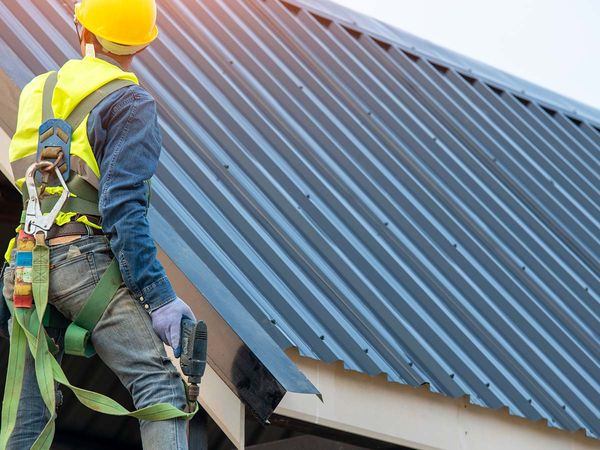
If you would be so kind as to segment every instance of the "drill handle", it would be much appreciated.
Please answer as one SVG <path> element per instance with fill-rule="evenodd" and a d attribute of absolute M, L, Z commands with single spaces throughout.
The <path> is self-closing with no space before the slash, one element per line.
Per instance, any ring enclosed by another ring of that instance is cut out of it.
<path fill-rule="evenodd" d="M 197 322 L 183 317 L 181 324 L 181 344 L 182 352 L 180 360 L 180 364 L 183 372 L 188 378 L 189 383 L 199 383 L 205 371 L 207 355 L 207 325 L 202 321 Z"/>

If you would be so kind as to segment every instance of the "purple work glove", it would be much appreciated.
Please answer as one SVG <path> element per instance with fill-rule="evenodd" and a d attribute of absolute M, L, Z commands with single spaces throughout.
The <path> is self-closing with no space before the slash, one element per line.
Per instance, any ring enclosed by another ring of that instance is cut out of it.
<path fill-rule="evenodd" d="M 181 322 L 183 317 L 197 321 L 191 309 L 184 301 L 177 297 L 175 300 L 157 309 L 151 313 L 151 318 L 153 329 L 162 341 L 173 349 L 175 357 L 179 358 L 181 354 L 180 338 L 181 330 Z"/>

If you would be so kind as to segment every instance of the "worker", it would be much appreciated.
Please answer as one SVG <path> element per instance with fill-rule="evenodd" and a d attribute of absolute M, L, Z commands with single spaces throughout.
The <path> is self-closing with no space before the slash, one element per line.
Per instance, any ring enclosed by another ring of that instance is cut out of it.
<path fill-rule="evenodd" d="M 17 185 L 23 186 L 27 168 L 36 161 L 40 128 L 44 112 L 44 90 L 48 88 L 50 77 L 55 76 L 55 85 L 50 93 L 53 117 L 63 120 L 91 93 L 116 80 L 124 85 L 100 101 L 72 132 L 68 167 L 60 167 L 84 186 L 83 191 L 97 191 L 97 215 L 93 204 L 76 211 L 61 210 L 46 237 L 50 262 L 48 302 L 69 320 L 74 320 L 114 258 L 117 262 L 123 282 L 94 328 L 91 339 L 96 352 L 129 391 L 137 409 L 163 402 L 182 410 L 187 406 L 184 385 L 165 351 L 164 342 L 179 355 L 180 325 L 183 317 L 195 319 L 188 305 L 177 296 L 157 257 L 146 214 L 149 204 L 150 179 L 154 176 L 162 146 L 155 101 L 130 70 L 133 58 L 143 51 L 158 37 L 155 0 L 83 0 L 75 6 L 75 25 L 83 58 L 67 61 L 55 75 L 46 73 L 35 78 L 23 90 L 20 98 L 17 128 L 10 145 L 10 158 Z M 23 450 L 31 448 L 51 416 L 43 401 L 35 374 L 33 357 L 28 351 L 17 417 L 6 447 L 10 450 Z M 143 449 L 187 449 L 186 420 L 179 419 L 140 422 Z M 14 292 L 17 249 L 8 252 L 8 264 L 4 272 L 3 295 L 10 305 Z M 63 330 L 49 328 L 48 333 L 57 344 L 59 361 L 62 353 Z M 60 189 L 47 187 L 44 196 L 60 195 Z M 69 199 L 75 201 L 84 196 L 74 192 Z"/>

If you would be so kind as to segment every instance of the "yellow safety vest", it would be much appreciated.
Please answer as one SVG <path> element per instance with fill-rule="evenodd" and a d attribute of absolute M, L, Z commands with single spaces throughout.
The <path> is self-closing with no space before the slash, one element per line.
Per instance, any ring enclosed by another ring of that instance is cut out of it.
<path fill-rule="evenodd" d="M 54 118 L 65 120 L 82 101 L 102 87 L 116 80 L 122 80 L 135 84 L 139 84 L 137 76 L 101 59 L 87 56 L 82 59 L 68 61 L 58 72 L 56 85 L 52 97 L 52 107 Z M 51 72 L 38 76 L 25 86 L 20 96 L 17 127 L 9 148 L 9 158 L 17 186 L 22 189 L 27 168 L 36 161 L 40 128 L 43 120 L 43 94 L 45 84 Z M 70 152 L 71 172 L 77 175 L 94 189 L 98 189 L 100 176 L 99 167 L 87 136 L 87 126 L 89 115 L 88 113 L 76 129 L 72 132 Z M 61 212 L 55 221 L 59 225 L 63 225 L 76 216 L 78 212 L 66 210 Z M 63 188 L 47 188 L 45 195 L 60 195 Z M 76 220 L 97 228 L 96 224 L 91 223 L 85 215 Z M 10 244 L 5 256 L 8 261 L 14 244 L 14 239 Z"/>
<path fill-rule="evenodd" d="M 87 56 L 80 60 L 69 60 L 58 72 L 58 80 L 53 94 L 52 103 L 55 118 L 66 119 L 76 106 L 89 95 L 113 80 L 122 79 L 138 84 L 138 78 L 132 73 L 126 72 L 114 65 L 100 59 Z M 39 136 L 38 131 L 42 121 L 42 101 L 44 84 L 50 73 L 46 73 L 35 78 L 23 89 L 20 97 L 17 127 L 9 148 L 9 157 L 16 182 L 20 188 L 23 184 L 26 170 L 35 161 Z M 87 127 L 89 113 L 77 129 L 73 131 L 71 146 L 71 169 L 98 190 L 100 173 L 99 168 L 87 136 Z"/>

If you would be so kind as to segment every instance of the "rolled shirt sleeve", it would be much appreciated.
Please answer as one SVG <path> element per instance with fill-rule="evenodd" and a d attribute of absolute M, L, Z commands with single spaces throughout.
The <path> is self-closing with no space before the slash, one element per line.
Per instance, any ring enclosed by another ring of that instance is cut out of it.
<path fill-rule="evenodd" d="M 124 282 L 138 300 L 151 312 L 175 299 L 176 295 L 162 265 L 156 257 L 156 250 L 146 215 L 149 205 L 150 181 L 156 170 L 162 145 L 162 141 L 157 122 L 156 104 L 153 98 L 139 86 L 131 86 L 120 90 L 110 95 L 93 110 L 88 121 L 88 136 L 100 168 L 99 206 L 102 219 L 102 227 L 109 239 L 111 248 L 118 261 Z"/>

